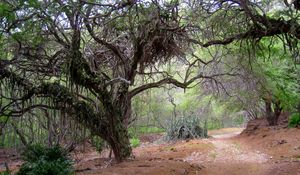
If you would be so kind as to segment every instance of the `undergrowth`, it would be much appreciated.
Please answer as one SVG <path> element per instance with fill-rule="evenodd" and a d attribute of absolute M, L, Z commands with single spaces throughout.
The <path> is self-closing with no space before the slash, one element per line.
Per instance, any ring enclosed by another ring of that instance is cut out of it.
<path fill-rule="evenodd" d="M 140 140 L 138 138 L 134 137 L 130 139 L 130 143 L 131 147 L 133 147 L 134 148 L 139 146 L 140 144 Z"/>
<path fill-rule="evenodd" d="M 22 156 L 25 163 L 23 163 L 17 175 L 70 175 L 74 173 L 74 170 L 72 166 L 72 162 L 69 158 L 67 153 L 64 149 L 59 146 L 55 146 L 51 148 L 46 147 L 41 145 L 32 145 L 28 147 L 27 147 L 23 153 Z"/>
<path fill-rule="evenodd" d="M 292 113 L 294 114 L 290 115 L 288 125 L 290 128 L 294 128 L 295 127 L 300 126 L 300 113 Z"/>
<path fill-rule="evenodd" d="M 94 148 L 95 146 L 96 151 L 100 153 L 106 148 L 107 148 L 107 144 L 103 139 L 98 136 L 92 136 L 91 139 L 91 143 Z"/>

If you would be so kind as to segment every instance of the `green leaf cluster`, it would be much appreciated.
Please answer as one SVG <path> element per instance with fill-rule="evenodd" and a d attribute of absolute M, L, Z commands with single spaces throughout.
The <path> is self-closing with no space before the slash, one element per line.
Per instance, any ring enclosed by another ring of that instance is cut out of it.
<path fill-rule="evenodd" d="M 294 111 L 300 100 L 300 84 L 299 86 L 300 78 L 300 65 L 294 62 L 293 55 L 285 51 L 282 47 L 283 43 L 279 40 L 263 39 L 260 44 L 260 50 L 257 55 L 258 57 L 256 66 L 258 67 L 256 70 L 257 75 L 263 77 L 264 81 L 262 83 L 262 95 L 267 93 L 272 94 L 275 98 L 281 102 L 281 107 L 285 110 L 290 111 Z"/>
<path fill-rule="evenodd" d="M 300 126 L 300 113 L 294 113 L 289 117 L 289 121 L 288 125 L 290 128 L 294 128 L 295 127 Z"/>
<path fill-rule="evenodd" d="M 45 147 L 41 145 L 32 145 L 27 148 L 26 149 L 22 155 L 25 162 L 21 167 L 17 175 L 55 175 L 69 175 L 73 173 L 74 171 L 72 166 L 72 162 L 68 157 L 66 151 L 61 148 L 62 147 L 57 146 L 50 148 Z"/>
<path fill-rule="evenodd" d="M 140 145 L 140 141 L 139 138 L 133 137 L 135 138 L 131 138 L 130 141 L 131 148 L 132 146 L 134 148 L 139 146 Z"/>
<path fill-rule="evenodd" d="M 16 19 L 15 13 L 13 13 L 13 9 L 12 6 L 11 6 L 8 4 L 4 2 L 0 2 L 0 17 L 7 19 L 7 21 L 12 21 Z"/>

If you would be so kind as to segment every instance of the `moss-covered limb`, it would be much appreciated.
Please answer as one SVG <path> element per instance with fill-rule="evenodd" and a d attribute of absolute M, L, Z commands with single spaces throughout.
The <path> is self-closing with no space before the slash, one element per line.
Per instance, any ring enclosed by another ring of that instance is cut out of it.
<path fill-rule="evenodd" d="M 55 108 L 59 110 L 64 110 L 72 117 L 78 122 L 82 124 L 86 127 L 91 130 L 92 133 L 101 137 L 109 143 L 114 151 L 115 157 L 119 162 L 131 155 L 132 151 L 130 145 L 126 126 L 124 125 L 122 120 L 124 112 L 123 105 L 118 106 L 116 105 L 122 103 L 115 103 L 110 94 L 106 91 L 100 92 L 98 97 L 102 99 L 102 104 L 100 112 L 96 112 L 93 106 L 87 102 L 83 100 L 79 100 L 77 96 L 66 87 L 62 85 L 57 82 L 51 83 L 45 83 L 35 86 L 28 81 L 19 77 L 15 74 L 5 69 L 1 69 L 1 73 L 5 73 L 5 78 L 11 80 L 15 79 L 18 80 L 18 86 L 25 91 L 22 97 L 17 99 L 20 101 L 27 101 L 39 97 L 44 97 L 49 98 Z M 33 103 L 28 105 L 34 105 Z"/>
<path fill-rule="evenodd" d="M 105 82 L 108 78 L 101 75 L 103 74 L 98 74 L 92 71 L 88 62 L 86 61 L 81 52 L 80 46 L 81 40 L 81 33 L 79 29 L 77 28 L 73 28 L 73 32 L 71 46 L 69 52 L 68 57 L 70 60 L 69 75 L 72 83 L 85 87 L 98 93 L 100 93 L 105 90 L 104 86 Z"/>
<path fill-rule="evenodd" d="M 109 82 L 109 77 L 108 77 L 103 74 L 98 74 L 92 71 L 90 67 L 88 62 L 82 57 L 82 53 L 78 50 L 72 50 L 69 56 L 71 60 L 70 62 L 69 77 L 72 83 L 86 88 L 93 92 L 95 92 L 97 96 L 102 102 L 103 100 L 104 99 L 100 98 L 102 93 L 108 93 L 107 88 L 106 82 Z"/>
<path fill-rule="evenodd" d="M 63 86 L 58 83 L 44 83 L 36 87 L 29 81 L 8 70 L 4 69 L 0 69 L 1 76 L 0 78 L 3 79 L 5 78 L 14 83 L 18 86 L 24 90 L 24 94 L 22 97 L 17 99 L 17 101 L 26 101 L 34 98 L 40 95 L 48 97 L 52 100 L 54 104 L 57 109 L 62 109 L 67 111 L 80 123 L 81 123 L 91 130 L 96 133 L 105 133 L 107 122 L 101 113 L 96 113 L 93 107 L 84 101 L 78 99 L 75 94 L 71 93 L 67 87 Z"/>
<path fill-rule="evenodd" d="M 109 78 L 101 74 L 97 74 L 92 71 L 91 71 L 90 67 L 88 63 L 83 57 L 81 52 L 80 52 L 78 44 L 74 44 L 74 45 L 70 54 L 71 61 L 70 64 L 70 78 L 72 82 L 76 84 L 84 87 L 96 93 L 98 99 L 100 100 L 104 107 L 106 112 L 109 113 L 106 115 L 113 115 L 113 114 L 116 109 L 114 109 L 112 102 L 113 101 L 112 97 L 109 93 L 106 88 L 106 81 Z M 73 37 L 78 38 L 78 34 L 74 36 Z"/>
<path fill-rule="evenodd" d="M 145 84 L 138 87 L 130 91 L 128 97 L 131 98 L 140 93 L 148 89 L 155 88 L 157 88 L 163 85 L 167 84 L 171 84 L 177 87 L 184 88 L 182 89 L 186 88 L 194 82 L 199 79 L 205 78 L 210 79 L 214 78 L 212 77 L 217 75 L 210 76 L 205 76 L 201 74 L 199 74 L 184 82 L 180 82 L 172 77 L 167 77 L 160 80 L 156 82 Z"/>
<path fill-rule="evenodd" d="M 20 98 L 18 98 L 18 101 L 27 101 L 36 97 L 41 96 L 49 98 L 55 108 L 59 110 L 64 110 L 73 118 L 78 122 L 82 124 L 86 127 L 90 129 L 92 133 L 99 136 L 108 142 L 111 146 L 115 154 L 115 158 L 119 161 L 121 161 L 130 156 L 132 151 L 130 145 L 126 126 L 123 125 L 122 118 L 123 113 L 121 108 L 116 108 L 113 104 L 110 97 L 110 93 L 101 93 L 101 99 L 103 99 L 103 111 L 95 112 L 94 107 L 88 103 L 82 100 L 78 100 L 77 96 L 71 92 L 70 92 L 68 88 L 58 83 L 44 83 L 36 87 L 32 86 L 32 84 L 25 83 L 20 80 L 23 80 L 16 75 L 6 70 L 6 78 L 11 79 L 17 79 L 21 81 L 18 84 L 19 87 L 24 89 L 24 95 Z"/>
<path fill-rule="evenodd" d="M 71 93 L 67 87 L 63 86 L 56 82 L 54 83 L 44 83 L 36 87 L 31 82 L 26 79 L 21 77 L 15 73 L 8 70 L 3 67 L 1 68 L 0 66 L 0 80 L 4 79 L 8 79 L 11 82 L 23 89 L 24 93 L 24 95 L 20 98 L 18 98 L 18 101 L 25 101 L 35 97 L 35 96 L 40 95 L 46 96 L 53 100 L 53 101 L 57 106 L 57 108 L 62 107 L 66 107 L 70 108 L 72 112 L 76 112 L 77 114 L 81 114 L 81 113 L 90 115 L 89 119 L 90 118 L 93 122 L 95 119 L 100 120 L 99 116 L 97 116 L 101 114 L 93 114 L 94 110 L 92 106 L 91 106 L 87 103 L 83 101 L 78 100 L 76 96 L 72 92 Z M 80 121 L 84 121 L 82 117 L 84 116 L 79 116 Z M 103 120 L 105 119 L 100 119 Z M 98 122 L 101 123 L 103 122 Z"/>
<path fill-rule="evenodd" d="M 94 133 L 95 133 L 105 139 L 105 135 L 107 134 L 107 127 L 108 123 L 106 119 L 104 111 L 96 113 L 93 106 L 92 106 L 88 103 L 84 101 L 80 100 L 72 93 L 71 93 L 67 87 L 63 86 L 58 83 L 44 83 L 38 87 L 34 88 L 34 95 L 43 95 L 48 97 L 52 100 L 54 104 L 58 109 L 62 110 L 66 110 L 70 115 L 74 117 L 74 119 L 88 128 Z"/>
<path fill-rule="evenodd" d="M 5 69 L 4 65 L 2 68 L 0 65 L 0 80 L 5 79 L 5 78 L 9 79 L 12 84 L 21 86 L 26 90 L 30 90 L 28 89 L 32 88 L 33 84 L 29 81 L 26 79 L 22 77 L 21 77 L 15 73 L 6 69 Z"/>
<path fill-rule="evenodd" d="M 216 45 L 227 45 L 232 43 L 235 41 L 250 39 L 258 39 L 258 40 L 264 37 L 270 37 L 280 35 L 286 35 L 300 39 L 300 24 L 295 21 L 290 20 L 288 21 L 283 20 L 279 19 L 273 19 L 258 15 L 255 15 L 255 20 L 260 22 L 259 23 L 264 27 L 258 26 L 254 26 L 247 31 L 242 33 L 238 33 L 230 37 L 218 40 L 211 40 L 205 43 L 203 43 L 194 39 L 190 38 L 187 40 L 192 43 L 199 45 L 202 47 L 210 47 Z"/>
<path fill-rule="evenodd" d="M 44 84 L 36 90 L 35 94 L 42 94 L 51 96 L 55 103 L 63 103 L 67 110 L 72 112 L 76 115 L 75 119 L 90 129 L 94 134 L 98 135 L 107 141 L 111 146 L 114 152 L 117 161 L 121 161 L 126 158 L 130 156 L 132 152 L 129 141 L 128 136 L 127 129 L 124 125 L 122 121 L 122 109 L 118 110 L 113 106 L 109 98 L 106 93 L 102 93 L 102 98 L 107 100 L 103 103 L 104 109 L 103 114 L 95 113 L 93 107 L 83 101 L 76 100 L 76 98 L 69 92 L 67 88 L 58 84 L 52 83 L 48 83 Z"/>

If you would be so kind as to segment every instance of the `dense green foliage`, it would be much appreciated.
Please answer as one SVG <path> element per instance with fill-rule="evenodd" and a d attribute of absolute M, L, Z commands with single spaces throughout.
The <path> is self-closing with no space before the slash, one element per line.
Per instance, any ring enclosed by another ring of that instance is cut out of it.
<path fill-rule="evenodd" d="M 10 173 L 6 171 L 4 172 L 0 172 L 0 175 L 10 175 Z"/>
<path fill-rule="evenodd" d="M 282 47 L 283 44 L 281 40 L 277 39 L 269 38 L 270 39 L 265 39 L 258 45 L 257 58 L 254 64 L 254 71 L 260 79 L 261 92 L 261 96 L 272 95 L 276 99 L 280 100 L 282 108 L 287 111 L 296 111 L 296 108 L 299 103 L 300 99 L 300 64 L 294 59 L 298 59 L 297 56 L 287 52 Z"/>
<path fill-rule="evenodd" d="M 130 143 L 133 148 L 138 147 L 140 145 L 140 141 L 139 138 L 134 137 L 130 139 Z"/>
<path fill-rule="evenodd" d="M 300 126 L 300 113 L 294 113 L 290 115 L 289 118 L 289 124 L 288 122 L 289 127 L 295 127 Z"/>
<path fill-rule="evenodd" d="M 92 146 L 96 148 L 96 152 L 97 150 L 100 154 L 102 150 L 105 149 L 106 144 L 104 140 L 97 136 L 92 136 L 91 138 L 91 142 Z"/>
<path fill-rule="evenodd" d="M 23 158 L 25 162 L 26 163 L 23 163 L 17 175 L 69 175 L 73 173 L 74 171 L 72 166 L 72 162 L 68 157 L 67 153 L 61 147 L 57 146 L 50 148 L 45 147 L 40 145 L 30 145 L 23 153 Z"/>

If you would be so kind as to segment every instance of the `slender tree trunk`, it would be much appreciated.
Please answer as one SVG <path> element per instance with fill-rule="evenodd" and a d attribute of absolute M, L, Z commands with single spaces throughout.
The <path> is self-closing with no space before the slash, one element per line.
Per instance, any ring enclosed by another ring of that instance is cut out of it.
<path fill-rule="evenodd" d="M 14 133 L 15 133 L 19 136 L 20 140 L 24 146 L 27 146 L 28 144 L 26 137 L 22 131 L 18 129 L 17 125 L 13 122 L 11 124 L 14 130 L 13 134 Z"/>
<path fill-rule="evenodd" d="M 1 136 L 0 140 L 1 138 L 0 144 L 0 148 L 4 147 L 5 135 L 5 133 L 3 128 L 2 125 L 0 129 L 1 129 L 0 132 L 0 138 Z"/>
<path fill-rule="evenodd" d="M 273 104 L 272 100 L 265 99 L 267 100 L 265 100 L 266 114 L 266 118 L 268 122 L 268 123 L 270 126 L 274 126 L 277 125 L 278 120 L 281 113 L 282 109 L 280 106 L 280 101 L 278 101 L 274 102 L 274 112 L 272 108 L 272 102 Z"/>
<path fill-rule="evenodd" d="M 275 107 L 274 105 L 274 115 L 276 122 L 275 124 L 277 125 L 278 120 L 280 115 L 282 111 L 282 107 L 280 105 L 280 101 L 279 100 L 275 102 L 274 103 Z"/>
<path fill-rule="evenodd" d="M 272 104 L 270 100 L 265 100 L 266 115 L 266 118 L 270 126 L 276 125 L 273 123 L 275 122 L 273 116 L 272 108 L 271 106 Z"/>

